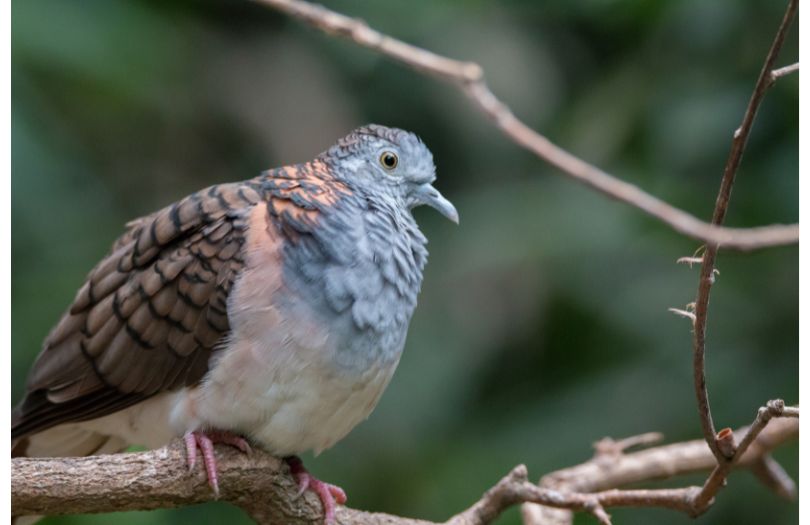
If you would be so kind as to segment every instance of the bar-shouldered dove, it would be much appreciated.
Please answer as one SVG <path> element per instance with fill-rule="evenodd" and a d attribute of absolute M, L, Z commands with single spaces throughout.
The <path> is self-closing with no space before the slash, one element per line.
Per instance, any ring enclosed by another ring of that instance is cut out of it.
<path fill-rule="evenodd" d="M 213 442 L 225 442 L 248 451 L 248 442 L 286 459 L 302 490 L 313 489 L 323 502 L 326 522 L 334 521 L 335 504 L 346 500 L 342 491 L 309 475 L 296 455 L 311 450 L 317 453 L 335 444 L 370 414 L 390 380 L 400 358 L 427 259 L 426 241 L 410 210 L 425 203 L 457 223 L 457 210 L 432 185 L 435 169 L 431 153 L 414 134 L 398 129 L 371 124 L 355 130 L 310 162 L 269 170 L 250 180 L 207 187 L 153 214 L 131 221 L 106 257 L 92 270 L 69 309 L 49 335 L 28 377 L 26 396 L 12 412 L 13 456 L 72 456 L 119 451 L 133 444 L 155 448 L 184 435 L 191 469 L 200 451 L 211 488 L 219 492 Z"/>

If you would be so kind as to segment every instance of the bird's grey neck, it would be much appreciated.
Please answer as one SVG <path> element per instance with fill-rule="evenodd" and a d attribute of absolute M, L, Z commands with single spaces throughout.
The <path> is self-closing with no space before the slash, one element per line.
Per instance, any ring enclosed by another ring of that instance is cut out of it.
<path fill-rule="evenodd" d="M 286 275 L 312 298 L 315 305 L 326 312 L 341 314 L 348 330 L 380 334 L 404 340 L 405 333 L 416 303 L 422 280 L 422 272 L 427 260 L 426 240 L 409 212 L 383 199 L 372 199 L 357 196 L 344 200 L 332 210 L 321 213 L 319 227 L 309 235 L 300 238 L 288 248 Z"/>

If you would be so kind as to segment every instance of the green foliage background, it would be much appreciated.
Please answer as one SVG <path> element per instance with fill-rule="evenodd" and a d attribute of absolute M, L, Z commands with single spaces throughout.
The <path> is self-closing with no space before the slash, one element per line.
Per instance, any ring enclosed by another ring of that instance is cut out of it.
<path fill-rule="evenodd" d="M 595 439 L 659 430 L 670 440 L 696 439 L 700 433 L 691 384 L 690 324 L 666 311 L 694 300 L 698 272 L 673 262 L 699 246 L 642 214 L 580 187 L 505 139 L 453 89 L 343 41 L 326 37 L 252 3 L 219 1 L 27 0 L 12 4 L 13 398 L 20 399 L 26 372 L 41 342 L 124 223 L 209 184 L 250 178 L 265 168 L 309 159 L 356 125 L 374 122 L 415 130 L 435 153 L 441 190 L 459 207 L 460 228 L 425 208 L 415 212 L 430 240 L 431 259 L 401 367 L 373 416 L 336 447 L 307 463 L 316 474 L 345 487 L 355 507 L 440 520 L 467 506 L 514 465 L 525 461 L 533 477 L 588 459 Z M 783 2 L 742 0 L 655 2 L 620 0 L 339 2 L 326 4 L 412 43 L 484 65 L 492 88 L 519 116 L 574 153 L 701 217 L 710 216 L 729 144 L 784 9 Z M 711 397 L 719 426 L 748 424 L 766 398 L 798 399 L 798 250 L 790 247 L 749 254 L 722 253 L 710 312 L 708 368 Z M 798 74 L 778 81 L 763 104 L 734 191 L 728 224 L 742 226 L 798 220 Z M 746 473 L 736 473 L 703 523 L 797 523 L 799 505 L 782 503 Z M 240 511 L 220 503 L 180 510 L 47 519 L 48 524 L 246 523 Z M 686 523 L 690 520 L 667 510 L 614 510 L 617 524 Z M 798 446 L 776 453 L 789 472 L 798 476 Z M 779 64 L 798 61 L 797 28 L 793 28 Z M 519 523 L 514 509 L 498 523 Z M 700 476 L 667 484 L 700 483 Z"/>

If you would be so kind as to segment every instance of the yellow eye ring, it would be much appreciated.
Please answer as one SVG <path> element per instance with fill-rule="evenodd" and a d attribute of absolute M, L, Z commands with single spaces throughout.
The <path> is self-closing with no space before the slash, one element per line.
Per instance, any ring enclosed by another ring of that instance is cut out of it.
<path fill-rule="evenodd" d="M 379 161 L 382 167 L 387 170 L 390 171 L 396 168 L 398 164 L 398 156 L 394 153 L 390 151 L 385 151 L 379 156 Z"/>

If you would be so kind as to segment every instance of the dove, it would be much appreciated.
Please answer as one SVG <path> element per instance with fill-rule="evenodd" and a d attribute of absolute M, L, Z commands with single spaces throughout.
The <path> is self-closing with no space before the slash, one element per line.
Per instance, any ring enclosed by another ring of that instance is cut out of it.
<path fill-rule="evenodd" d="M 435 168 L 431 152 L 416 135 L 400 129 L 371 124 L 357 128 L 311 161 L 268 170 L 247 181 L 210 186 L 131 223 L 89 275 L 69 308 L 49 334 L 28 376 L 25 396 L 12 412 L 12 456 L 78 456 L 118 452 L 133 444 L 156 449 L 181 436 L 185 442 L 190 470 L 201 460 L 213 492 L 219 491 L 214 443 L 227 443 L 247 452 L 254 445 L 286 460 L 302 491 L 313 490 L 322 502 L 326 523 L 334 522 L 336 506 L 347 499 L 341 488 L 318 480 L 303 467 L 299 454 L 327 450 L 370 415 L 390 381 L 402 353 L 427 261 L 426 239 L 412 216 L 412 208 L 426 204 L 458 224 L 457 209 L 434 188 Z"/>

